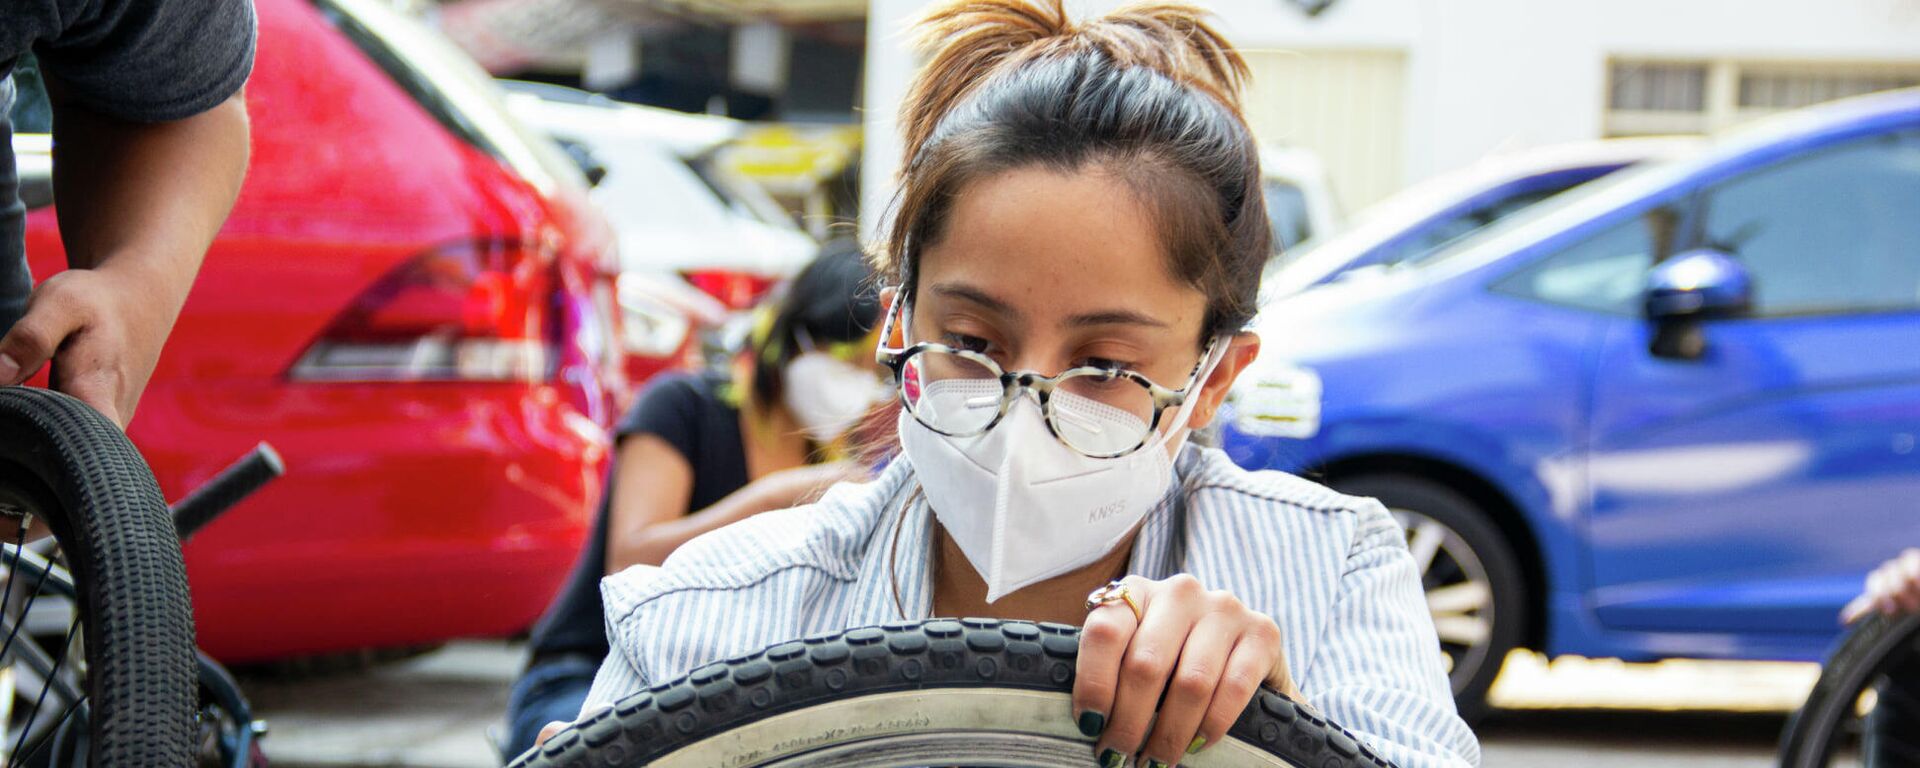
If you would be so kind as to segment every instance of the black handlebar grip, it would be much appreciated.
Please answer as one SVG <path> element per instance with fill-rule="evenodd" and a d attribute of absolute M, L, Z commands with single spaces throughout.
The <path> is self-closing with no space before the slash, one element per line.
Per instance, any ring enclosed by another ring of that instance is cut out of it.
<path fill-rule="evenodd" d="M 171 509 L 179 539 L 183 542 L 211 521 L 266 484 L 284 474 L 285 467 L 280 455 L 267 443 L 261 442 L 248 454 L 174 505 Z"/>

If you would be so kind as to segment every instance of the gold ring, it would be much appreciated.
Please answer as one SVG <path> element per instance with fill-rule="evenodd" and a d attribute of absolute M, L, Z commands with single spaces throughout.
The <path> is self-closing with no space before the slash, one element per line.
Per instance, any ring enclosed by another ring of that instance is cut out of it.
<path fill-rule="evenodd" d="M 1142 618 L 1142 613 L 1127 584 L 1122 580 L 1116 579 L 1096 589 L 1087 596 L 1085 609 L 1090 612 L 1099 607 L 1124 602 L 1131 610 L 1138 623 Z"/>

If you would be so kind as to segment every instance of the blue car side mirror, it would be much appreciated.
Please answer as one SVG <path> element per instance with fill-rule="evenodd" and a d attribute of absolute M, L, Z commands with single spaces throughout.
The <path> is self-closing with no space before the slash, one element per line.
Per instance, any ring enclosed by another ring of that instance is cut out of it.
<path fill-rule="evenodd" d="M 1654 321 L 1707 320 L 1741 316 L 1750 311 L 1752 302 L 1752 282 L 1746 267 L 1736 259 L 1721 251 L 1703 248 L 1683 252 L 1661 262 L 1650 271 L 1644 303 L 1646 316 Z"/>
<path fill-rule="evenodd" d="M 1680 253 L 1658 264 L 1650 271 L 1644 301 L 1645 314 L 1654 324 L 1654 332 L 1650 341 L 1650 351 L 1654 356 L 1681 360 L 1698 360 L 1706 356 L 1708 345 L 1702 321 L 1744 316 L 1752 309 L 1752 280 L 1744 265 L 1728 254 L 1715 249 L 1696 249 Z"/>

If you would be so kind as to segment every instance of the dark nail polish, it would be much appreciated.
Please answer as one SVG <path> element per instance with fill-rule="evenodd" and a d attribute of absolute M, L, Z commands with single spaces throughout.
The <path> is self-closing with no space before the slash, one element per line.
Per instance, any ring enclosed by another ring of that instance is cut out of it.
<path fill-rule="evenodd" d="M 1103 732 L 1106 720 L 1103 714 L 1090 710 L 1082 713 L 1079 718 L 1077 724 L 1080 731 L 1087 737 L 1097 737 Z"/>
<path fill-rule="evenodd" d="M 1125 755 L 1114 749 L 1109 748 L 1101 753 L 1100 760 L 1100 765 L 1104 768 L 1122 768 L 1125 762 Z"/>
<path fill-rule="evenodd" d="M 1155 759 L 1148 759 L 1148 768 L 1170 768 L 1169 764 Z"/>

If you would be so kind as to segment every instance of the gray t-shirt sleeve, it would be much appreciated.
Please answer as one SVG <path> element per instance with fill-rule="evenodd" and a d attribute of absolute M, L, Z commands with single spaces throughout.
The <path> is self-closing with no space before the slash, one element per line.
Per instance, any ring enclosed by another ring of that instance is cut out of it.
<path fill-rule="evenodd" d="M 66 86 L 65 95 L 83 107 L 123 120 L 154 122 L 183 119 L 215 107 L 241 89 L 251 72 L 257 23 L 251 0 L 53 0 L 63 29 L 35 46 L 42 68 Z"/>

